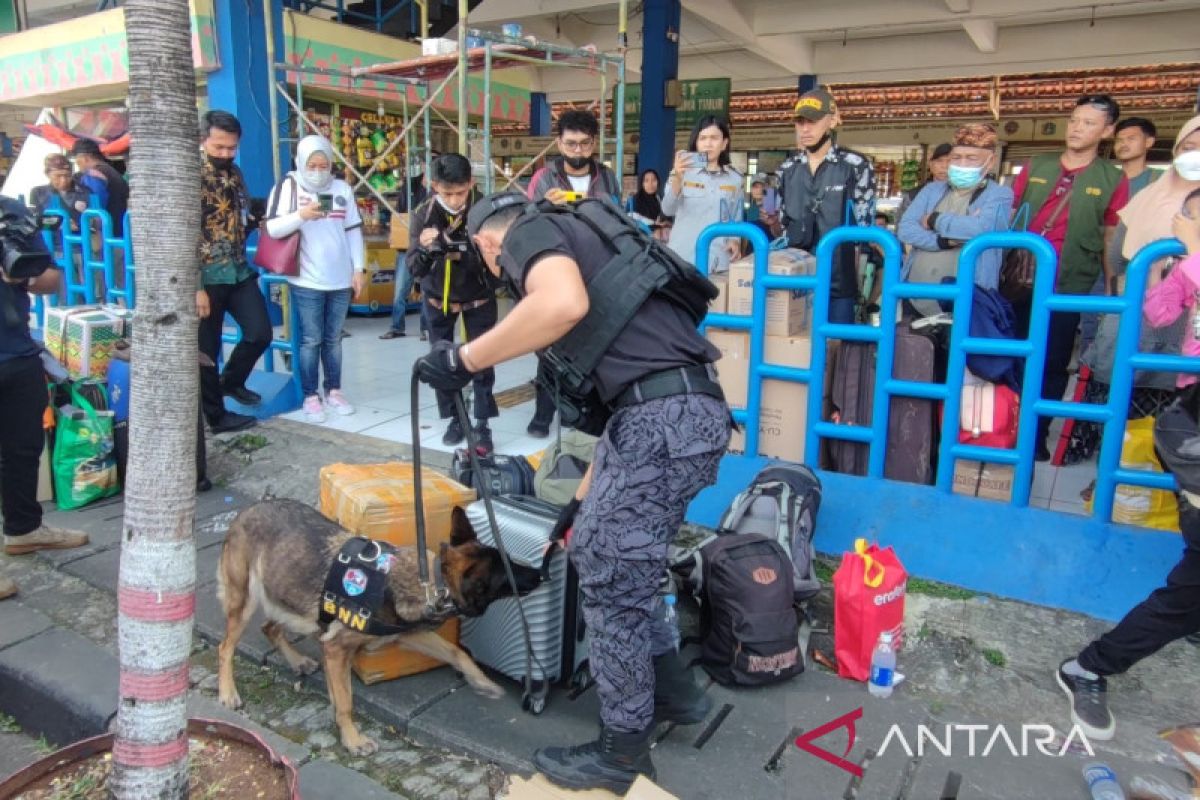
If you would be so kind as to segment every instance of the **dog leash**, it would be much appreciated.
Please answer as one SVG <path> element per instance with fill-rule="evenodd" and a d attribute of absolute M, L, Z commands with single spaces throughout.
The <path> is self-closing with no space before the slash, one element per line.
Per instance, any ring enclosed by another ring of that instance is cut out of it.
<path fill-rule="evenodd" d="M 518 587 L 507 550 L 503 542 L 493 505 L 489 483 L 481 480 L 479 489 L 486 513 L 517 608 L 525 647 L 524 704 L 527 709 L 532 700 L 544 705 L 549 685 L 548 673 L 534 653 L 531 634 Z M 424 515 L 419 418 L 419 378 L 414 367 L 411 383 L 411 406 L 414 478 L 414 506 L 418 555 L 422 556 L 426 549 L 426 535 Z M 466 439 L 469 460 L 475 475 L 482 475 L 474 434 L 461 392 L 456 390 L 453 395 L 455 410 Z M 427 612 L 437 608 L 438 593 L 429 580 L 427 561 L 424 557 L 418 557 L 419 578 L 426 597 Z M 535 692 L 532 677 L 535 661 L 542 677 L 542 687 Z"/>

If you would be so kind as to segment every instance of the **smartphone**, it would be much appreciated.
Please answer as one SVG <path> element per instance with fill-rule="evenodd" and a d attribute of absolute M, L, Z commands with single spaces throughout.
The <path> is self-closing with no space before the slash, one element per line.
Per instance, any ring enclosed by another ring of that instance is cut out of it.
<path fill-rule="evenodd" d="M 332 211 L 333 201 L 333 194 L 318 194 L 318 203 L 320 211 L 324 213 L 329 213 Z"/>
<path fill-rule="evenodd" d="M 696 169 L 702 170 L 706 168 L 708 164 L 708 157 L 703 153 L 697 152 L 693 152 L 689 154 L 691 158 L 693 167 Z"/>
<path fill-rule="evenodd" d="M 778 196 L 776 188 L 765 188 L 762 204 L 762 212 L 767 215 L 774 215 L 778 210 Z"/>
<path fill-rule="evenodd" d="M 579 192 L 564 190 L 561 195 L 566 202 L 577 202 L 585 199 L 584 194 Z"/>

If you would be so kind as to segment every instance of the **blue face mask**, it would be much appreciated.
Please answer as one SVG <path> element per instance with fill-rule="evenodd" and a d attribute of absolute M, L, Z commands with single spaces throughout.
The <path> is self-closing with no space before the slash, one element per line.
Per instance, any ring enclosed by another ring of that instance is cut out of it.
<path fill-rule="evenodd" d="M 956 189 L 967 189 L 976 187 L 983 180 L 984 170 L 984 166 L 973 167 L 969 167 L 951 164 L 948 171 L 948 181 L 951 186 Z"/>

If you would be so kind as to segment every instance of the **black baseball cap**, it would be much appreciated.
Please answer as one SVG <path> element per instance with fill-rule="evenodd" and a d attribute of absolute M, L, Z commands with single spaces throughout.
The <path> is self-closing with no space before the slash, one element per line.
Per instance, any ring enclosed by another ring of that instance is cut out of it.
<path fill-rule="evenodd" d="M 467 229 L 470 236 L 475 236 L 490 217 L 502 210 L 517 205 L 527 206 L 530 202 L 526 195 L 518 192 L 505 191 L 491 194 L 472 205 L 467 215 Z"/>
<path fill-rule="evenodd" d="M 794 119 L 802 118 L 812 121 L 817 121 L 828 115 L 836 112 L 837 108 L 835 100 L 829 92 L 823 89 L 813 89 L 800 96 L 794 107 Z"/>

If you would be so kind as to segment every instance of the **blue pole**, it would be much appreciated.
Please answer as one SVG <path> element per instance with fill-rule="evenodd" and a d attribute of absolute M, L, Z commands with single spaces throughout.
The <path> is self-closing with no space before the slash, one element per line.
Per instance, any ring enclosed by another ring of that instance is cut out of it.
<path fill-rule="evenodd" d="M 1098 462 L 1097 482 L 1094 493 L 1094 516 L 1101 522 L 1111 521 L 1122 447 L 1135 370 L 1160 368 L 1194 372 L 1200 371 L 1200 359 L 1181 359 L 1164 356 L 1137 356 L 1142 320 L 1142 302 L 1151 265 L 1166 257 L 1182 254 L 1184 250 L 1177 239 L 1157 241 L 1141 249 L 1127 267 L 1124 297 L 1125 302 L 1115 347 L 1108 405 L 1111 414 L 1105 424 Z"/>
<path fill-rule="evenodd" d="M 643 8 L 643 56 L 641 68 L 641 106 L 639 126 L 640 144 L 636 167 L 638 174 L 653 167 L 664 180 L 674 161 L 676 118 L 675 108 L 665 107 L 665 89 L 667 81 L 677 79 L 679 54 L 678 35 L 681 23 L 681 0 L 645 0 Z M 617 131 L 617 136 L 623 136 L 624 131 Z"/>

